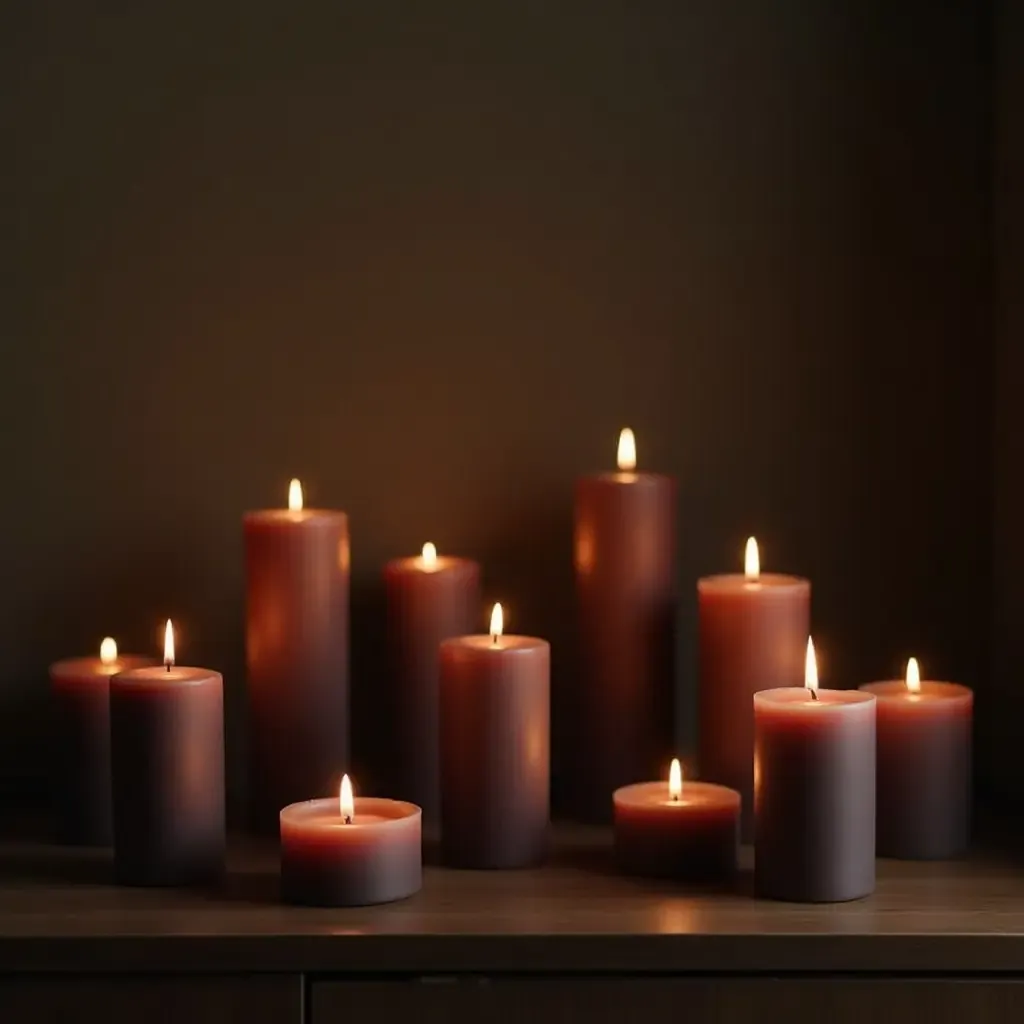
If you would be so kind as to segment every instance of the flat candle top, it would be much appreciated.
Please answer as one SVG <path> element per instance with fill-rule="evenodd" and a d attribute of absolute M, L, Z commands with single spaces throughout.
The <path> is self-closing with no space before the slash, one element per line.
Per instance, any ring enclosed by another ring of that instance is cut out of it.
<path fill-rule="evenodd" d="M 594 474 L 589 479 L 608 484 L 630 486 L 656 486 L 673 480 L 668 475 L 659 473 L 615 470 Z"/>
<path fill-rule="evenodd" d="M 66 680 L 109 677 L 130 670 L 160 664 L 156 659 L 139 655 L 125 654 L 106 664 L 97 656 L 87 656 L 63 660 L 53 664 L 49 670 L 52 677 Z"/>
<path fill-rule="evenodd" d="M 307 508 L 296 510 L 279 508 L 247 512 L 243 517 L 246 524 L 285 527 L 289 525 L 320 525 L 337 521 L 347 522 L 347 513 L 338 510 Z"/>
<path fill-rule="evenodd" d="M 220 678 L 220 674 L 209 669 L 174 665 L 169 668 L 163 665 L 156 665 L 151 667 L 137 668 L 116 675 L 116 681 L 119 686 L 130 687 L 151 688 L 172 685 L 183 686 L 199 684 Z"/>
<path fill-rule="evenodd" d="M 846 690 L 820 689 L 816 691 L 817 699 L 812 698 L 809 690 L 803 687 L 784 687 L 755 692 L 753 699 L 755 711 L 773 713 L 787 716 L 796 715 L 802 716 L 847 714 L 865 712 L 875 703 L 874 695 L 860 690 Z"/>
<path fill-rule="evenodd" d="M 741 800 L 740 794 L 736 790 L 716 784 L 698 781 L 684 781 L 680 798 L 674 801 L 670 795 L 668 783 L 664 781 L 655 781 L 634 784 L 617 789 L 613 795 L 615 805 L 649 809 L 664 808 L 666 813 L 684 812 L 688 809 L 710 808 L 714 807 L 739 809 Z"/>
<path fill-rule="evenodd" d="M 354 813 L 351 823 L 342 820 L 338 798 L 321 798 L 287 805 L 280 813 L 280 821 L 283 828 L 322 833 L 327 832 L 332 833 L 357 832 L 368 829 L 388 829 L 401 826 L 420 817 L 421 809 L 416 805 L 408 802 L 384 798 L 356 797 L 354 801 Z"/>
<path fill-rule="evenodd" d="M 809 589 L 811 583 L 807 578 L 779 573 L 762 573 L 755 579 L 749 579 L 742 573 L 712 575 L 700 578 L 697 585 L 700 593 L 756 594 L 760 593 Z"/>
<path fill-rule="evenodd" d="M 874 694 L 881 701 L 911 704 L 946 703 L 971 703 L 973 699 L 973 690 L 960 684 L 940 681 L 921 681 L 919 691 L 911 691 L 907 686 L 905 680 L 887 680 L 862 685 L 861 690 Z"/>
<path fill-rule="evenodd" d="M 530 651 L 548 647 L 548 642 L 542 639 L 528 636 L 511 634 L 503 634 L 495 638 L 486 634 L 481 634 L 454 638 L 445 641 L 443 643 L 470 648 L 475 651 L 511 652 Z"/>
<path fill-rule="evenodd" d="M 425 575 L 435 575 L 440 573 L 475 567 L 476 563 L 471 559 L 455 556 L 438 555 L 433 563 L 428 564 L 421 555 L 391 560 L 386 567 L 387 572 L 404 574 L 413 573 L 419 573 Z"/>

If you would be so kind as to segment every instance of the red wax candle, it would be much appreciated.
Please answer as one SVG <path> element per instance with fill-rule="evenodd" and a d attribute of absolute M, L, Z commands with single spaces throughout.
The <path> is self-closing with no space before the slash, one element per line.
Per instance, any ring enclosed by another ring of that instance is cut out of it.
<path fill-rule="evenodd" d="M 115 641 L 108 637 L 102 641 L 99 657 L 84 657 L 60 661 L 49 667 L 55 726 L 57 804 L 59 819 L 58 833 L 64 842 L 84 845 L 111 845 L 113 838 L 112 826 L 109 685 L 112 676 L 125 670 L 157 664 L 154 659 L 135 655 L 119 655 Z"/>
<path fill-rule="evenodd" d="M 168 620 L 165 638 L 165 666 L 132 669 L 111 678 L 110 699 L 115 876 L 120 883 L 134 885 L 175 885 L 211 881 L 223 872 L 225 833 L 223 686 L 221 674 L 206 669 L 175 667 L 171 625 Z"/>
<path fill-rule="evenodd" d="M 946 682 L 920 681 L 917 659 L 910 659 L 906 679 L 867 684 L 860 688 L 877 698 L 877 851 L 879 856 L 909 859 L 941 859 L 959 856 L 968 845 L 970 831 L 973 692 L 968 687 Z"/>
<path fill-rule="evenodd" d="M 807 644 L 807 689 L 785 688 L 759 692 L 753 697 L 755 724 L 755 884 L 759 896 L 803 902 L 834 902 L 860 898 L 873 892 L 875 881 L 875 696 L 856 690 L 818 690 L 813 645 Z"/>
<path fill-rule="evenodd" d="M 439 557 L 433 544 L 427 543 L 421 556 L 390 561 L 384 571 L 389 630 L 390 678 L 397 735 L 397 754 L 399 767 L 398 796 L 419 805 L 427 822 L 435 822 L 439 816 L 438 691 L 439 646 L 444 639 L 471 633 L 480 607 L 480 568 L 477 562 L 462 558 Z"/>
<path fill-rule="evenodd" d="M 343 779 L 340 799 L 316 799 L 289 805 L 280 812 L 282 898 L 289 903 L 317 906 L 356 906 L 387 902 L 406 898 L 420 889 L 422 880 L 421 839 L 421 808 L 403 801 L 375 798 L 353 798 L 347 774 Z"/>
<path fill-rule="evenodd" d="M 578 817 L 607 821 L 611 808 L 607 795 L 620 786 L 653 777 L 665 762 L 672 746 L 676 599 L 675 584 L 675 481 L 670 477 L 635 471 L 636 457 L 632 432 L 625 429 L 619 439 L 619 472 L 586 477 L 577 482 L 575 494 L 574 555 L 579 618 L 580 672 L 574 686 L 572 716 L 572 806 Z"/>
<path fill-rule="evenodd" d="M 349 541 L 347 516 L 341 512 L 304 509 L 300 484 L 292 480 L 288 509 L 253 512 L 245 515 L 247 684 L 249 705 L 250 799 L 253 826 L 260 831 L 277 831 L 280 807 L 314 793 L 327 791 L 336 766 L 348 761 L 349 723 Z"/>
<path fill-rule="evenodd" d="M 501 606 L 496 604 L 491 621 L 491 634 L 448 639 L 440 647 L 441 811 L 443 859 L 456 866 L 483 868 L 508 868 L 531 865 L 543 859 L 548 843 L 550 771 L 550 727 L 549 646 L 546 641 L 526 636 L 502 635 Z"/>
<path fill-rule="evenodd" d="M 719 881 L 730 878 L 736 872 L 739 832 L 740 794 L 732 789 L 704 782 L 689 782 L 683 787 L 679 761 L 673 760 L 668 785 L 663 782 L 638 783 L 616 790 L 613 796 L 615 857 L 620 869 L 626 873 L 699 882 Z"/>
<path fill-rule="evenodd" d="M 749 538 L 744 574 L 707 576 L 698 581 L 699 635 L 700 777 L 738 789 L 743 797 L 742 833 L 745 840 L 753 837 L 753 694 L 759 690 L 802 685 L 804 651 L 810 628 L 810 581 L 794 576 L 761 573 L 756 540 Z"/>

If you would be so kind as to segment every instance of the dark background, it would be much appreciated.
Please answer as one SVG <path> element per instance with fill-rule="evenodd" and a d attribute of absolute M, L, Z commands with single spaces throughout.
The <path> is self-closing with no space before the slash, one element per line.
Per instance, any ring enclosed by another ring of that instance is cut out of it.
<path fill-rule="evenodd" d="M 224 668 L 231 697 L 231 761 L 241 764 L 243 690 L 241 512 L 284 502 L 289 476 L 302 477 L 311 503 L 347 508 L 352 525 L 357 768 L 373 782 L 381 761 L 373 708 L 380 681 L 380 565 L 426 541 L 484 560 L 487 596 L 507 602 L 510 628 L 552 639 L 556 688 L 572 668 L 571 487 L 578 473 L 611 466 L 619 426 L 635 427 L 641 465 L 680 478 L 680 742 L 692 740 L 694 581 L 700 573 L 738 569 L 747 533 L 761 539 L 764 567 L 811 575 L 823 685 L 847 686 L 896 673 L 914 652 L 928 673 L 978 687 L 979 776 L 988 790 L 1024 787 L 1016 746 L 1024 665 L 1007 640 L 1022 604 L 1021 357 L 1014 331 L 1023 314 L 992 253 L 1011 260 L 1022 239 L 992 230 L 993 195 L 1024 222 L 1012 175 L 993 173 L 993 125 L 1012 120 L 992 97 L 992 17 L 976 2 L 551 2 L 64 3 L 3 3 L 2 269 L 0 692 L 0 792 L 5 800 L 35 800 L 46 788 L 46 664 L 116 634 L 124 650 L 157 651 L 162 619 L 176 619 L 181 661 Z"/>

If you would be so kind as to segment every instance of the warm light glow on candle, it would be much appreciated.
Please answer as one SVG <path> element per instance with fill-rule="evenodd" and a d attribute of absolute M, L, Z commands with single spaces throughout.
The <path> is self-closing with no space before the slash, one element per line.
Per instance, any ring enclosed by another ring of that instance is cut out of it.
<path fill-rule="evenodd" d="M 617 464 L 620 471 L 630 472 L 636 469 L 636 445 L 633 431 L 626 427 L 621 430 L 618 443 L 617 458 Z"/>
<path fill-rule="evenodd" d="M 750 581 L 755 581 L 759 579 L 760 573 L 759 549 L 755 538 L 752 536 L 747 539 L 744 560 L 744 568 L 746 579 Z"/>
<path fill-rule="evenodd" d="M 907 663 L 906 676 L 906 684 L 907 688 L 910 693 L 919 693 L 921 689 L 920 671 L 918 662 L 915 657 L 911 657 Z"/>
<path fill-rule="evenodd" d="M 100 660 L 103 665 L 109 665 L 115 662 L 118 656 L 118 650 L 116 641 L 111 637 L 107 637 L 102 640 L 100 647 Z"/>
<path fill-rule="evenodd" d="M 297 478 L 294 478 L 290 481 L 288 495 L 288 509 L 291 511 L 301 511 L 303 508 L 303 494 L 301 484 Z"/>
<path fill-rule="evenodd" d="M 815 651 L 812 638 L 809 637 L 807 647 L 805 663 L 805 688 L 809 690 L 811 695 L 812 699 L 817 699 L 817 692 L 819 684 Z"/>
<path fill-rule="evenodd" d="M 345 824 L 351 824 L 354 816 L 354 799 L 352 786 L 348 775 L 344 773 L 341 783 L 339 797 L 339 809 L 341 818 Z"/>
<path fill-rule="evenodd" d="M 490 632 L 492 643 L 497 644 L 499 638 L 503 632 L 503 612 L 501 603 L 496 603 L 493 608 L 490 620 Z"/>
<path fill-rule="evenodd" d="M 682 793 L 682 771 L 680 762 L 678 758 L 674 758 L 671 763 L 669 778 L 669 790 L 670 800 L 674 802 L 680 802 Z"/>
<path fill-rule="evenodd" d="M 425 568 L 430 569 L 436 568 L 437 558 L 437 553 L 436 546 L 430 542 L 426 542 L 422 548 L 422 560 Z"/>
<path fill-rule="evenodd" d="M 168 619 L 165 626 L 164 639 L 164 663 L 168 670 L 174 665 L 175 659 L 175 645 L 173 628 L 171 620 Z"/>

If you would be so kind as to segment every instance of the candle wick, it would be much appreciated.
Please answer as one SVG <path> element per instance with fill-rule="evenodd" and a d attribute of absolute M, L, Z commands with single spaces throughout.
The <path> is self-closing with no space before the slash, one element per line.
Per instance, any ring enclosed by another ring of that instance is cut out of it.
<path fill-rule="evenodd" d="M 813 688 L 808 687 L 808 690 L 813 701 L 817 701 L 819 699 L 816 690 Z"/>
<path fill-rule="evenodd" d="M 680 795 L 678 794 L 673 794 L 671 800 L 675 803 L 679 803 L 680 799 Z"/>
<path fill-rule="evenodd" d="M 352 817 L 349 813 L 344 816 L 344 824 L 348 825 L 352 824 Z"/>
<path fill-rule="evenodd" d="M 169 662 L 165 662 L 165 667 L 167 672 L 170 673 L 172 667 L 170 662 L 168 661 Z"/>

